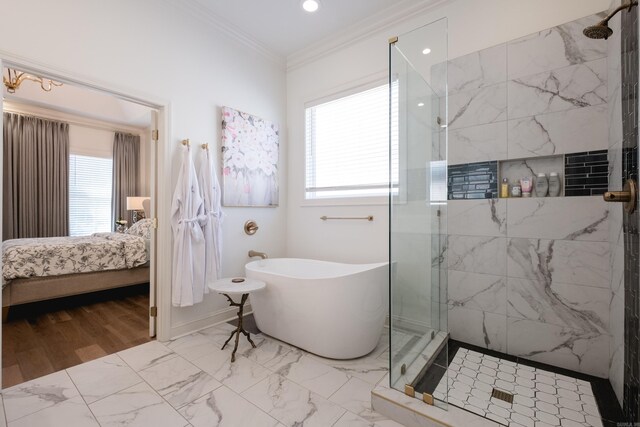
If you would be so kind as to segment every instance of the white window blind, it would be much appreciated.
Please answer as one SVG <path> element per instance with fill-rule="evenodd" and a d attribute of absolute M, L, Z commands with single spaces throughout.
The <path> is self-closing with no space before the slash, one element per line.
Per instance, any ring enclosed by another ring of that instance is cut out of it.
<path fill-rule="evenodd" d="M 306 199 L 314 199 L 340 197 L 355 197 L 387 195 L 389 190 L 389 85 L 383 85 L 314 106 L 306 109 Z M 391 156 L 397 163 L 397 132 L 393 132 Z M 397 184 L 397 166 L 392 168 L 394 175 L 393 181 Z M 397 116 L 397 102 L 392 102 L 393 108 Z"/>
<path fill-rule="evenodd" d="M 113 222 L 111 210 L 112 186 L 112 159 L 108 158 L 94 157 L 72 154 L 70 158 L 69 169 L 69 231 L 71 236 L 78 236 L 89 235 L 96 232 L 108 232 L 113 230 Z"/>

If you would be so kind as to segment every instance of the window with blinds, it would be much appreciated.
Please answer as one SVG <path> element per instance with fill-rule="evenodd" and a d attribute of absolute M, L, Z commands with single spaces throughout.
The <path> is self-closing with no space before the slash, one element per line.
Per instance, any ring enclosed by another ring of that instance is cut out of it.
<path fill-rule="evenodd" d="M 112 158 L 95 157 L 72 154 L 69 159 L 69 232 L 71 236 L 78 236 L 89 235 L 96 232 L 108 232 L 113 230 L 113 222 L 111 209 L 112 187 Z"/>
<path fill-rule="evenodd" d="M 344 97 L 306 108 L 306 178 L 305 199 L 348 197 L 386 196 L 389 191 L 389 159 L 390 153 L 395 163 L 393 181 L 397 185 L 397 161 L 398 155 L 397 132 L 393 132 L 391 151 L 389 145 L 389 86 L 385 84 Z M 392 101 L 392 111 L 397 117 L 397 102 Z M 397 123 L 392 114 L 392 124 Z"/>

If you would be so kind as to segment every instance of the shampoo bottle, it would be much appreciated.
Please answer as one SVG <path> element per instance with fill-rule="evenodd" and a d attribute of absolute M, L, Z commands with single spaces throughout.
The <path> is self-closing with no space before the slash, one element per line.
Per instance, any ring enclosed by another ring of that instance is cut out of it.
<path fill-rule="evenodd" d="M 559 176 L 557 172 L 551 172 L 549 178 L 549 196 L 554 197 L 556 197 L 560 195 L 561 191 L 561 184 Z"/>
<path fill-rule="evenodd" d="M 547 195 L 549 188 L 549 184 L 545 173 L 538 173 L 538 174 L 535 181 L 535 193 L 537 197 L 544 197 Z"/>

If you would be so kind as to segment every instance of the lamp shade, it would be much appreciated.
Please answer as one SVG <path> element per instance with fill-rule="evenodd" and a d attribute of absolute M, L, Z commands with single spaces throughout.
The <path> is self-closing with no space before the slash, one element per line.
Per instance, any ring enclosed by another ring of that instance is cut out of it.
<path fill-rule="evenodd" d="M 127 206 L 127 210 L 144 210 L 143 203 L 144 200 L 149 199 L 149 197 L 127 197 L 126 202 Z"/>

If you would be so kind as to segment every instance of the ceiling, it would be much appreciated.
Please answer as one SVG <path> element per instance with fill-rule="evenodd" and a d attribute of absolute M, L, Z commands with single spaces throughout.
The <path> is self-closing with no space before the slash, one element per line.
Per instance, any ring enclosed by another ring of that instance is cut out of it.
<path fill-rule="evenodd" d="M 301 7 L 301 0 L 193 0 L 208 9 L 217 18 L 248 36 L 279 56 L 286 57 L 297 51 L 347 29 L 361 21 L 376 15 L 383 17 L 394 10 L 429 3 L 429 0 L 319 0 L 321 4 L 320 9 L 314 13 L 305 12 Z"/>

